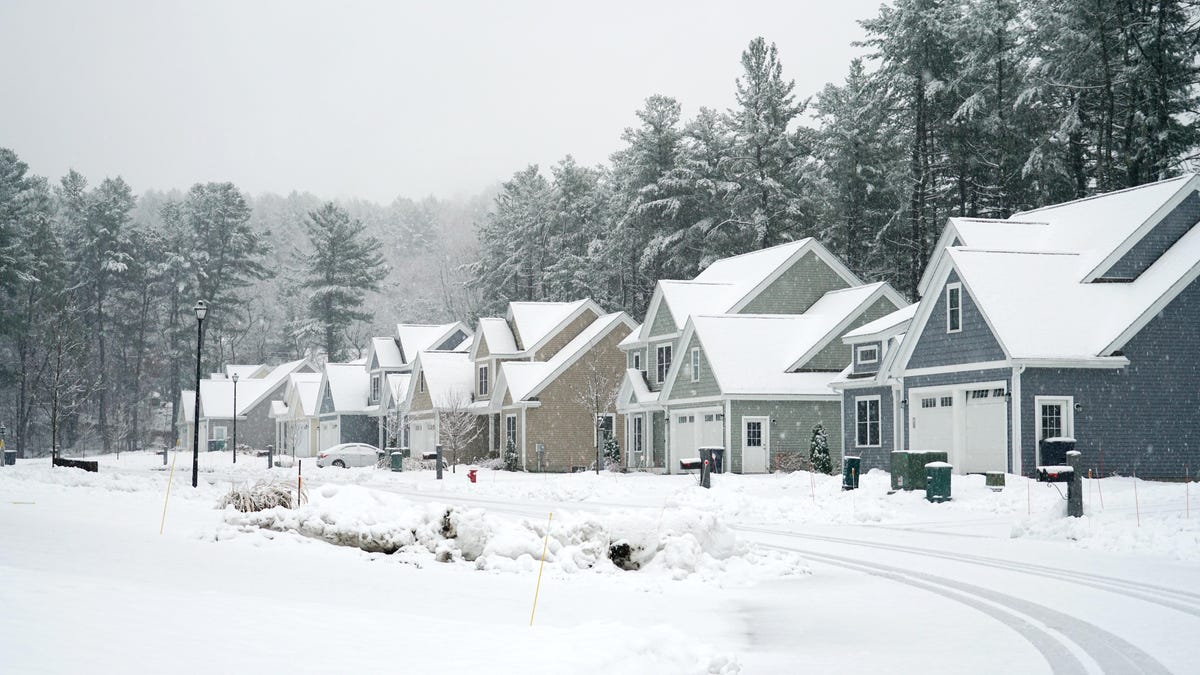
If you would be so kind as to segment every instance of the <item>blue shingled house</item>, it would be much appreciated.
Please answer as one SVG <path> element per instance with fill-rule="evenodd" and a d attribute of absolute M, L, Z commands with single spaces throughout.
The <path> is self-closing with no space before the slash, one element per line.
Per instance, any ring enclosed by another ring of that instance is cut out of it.
<path fill-rule="evenodd" d="M 864 466 L 886 468 L 890 449 L 945 450 L 958 473 L 1001 471 L 1029 475 L 1041 462 L 1041 441 L 1048 438 L 1074 438 L 1088 468 L 1152 478 L 1180 477 L 1200 464 L 1200 289 L 1200 176 L 1190 174 L 1148 185 L 1016 214 L 1005 220 L 952 218 L 943 232 L 920 284 L 920 302 L 845 334 L 842 341 L 852 346 L 853 361 L 833 385 L 843 393 L 844 452 L 863 456 Z"/>

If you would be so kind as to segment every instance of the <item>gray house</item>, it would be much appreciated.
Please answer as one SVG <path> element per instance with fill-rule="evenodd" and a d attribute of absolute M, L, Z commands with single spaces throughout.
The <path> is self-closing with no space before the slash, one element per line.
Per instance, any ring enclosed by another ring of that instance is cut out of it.
<path fill-rule="evenodd" d="M 284 394 L 291 374 L 315 371 L 310 361 L 302 359 L 267 369 L 262 366 L 233 366 L 233 368 L 250 368 L 240 372 L 236 388 L 236 408 L 238 444 L 260 449 L 276 442 L 276 423 L 273 417 L 273 402 Z M 200 399 L 199 432 L 202 450 L 225 450 L 231 441 L 234 416 L 235 382 L 223 373 L 215 373 L 208 379 L 200 380 Z M 195 390 L 185 390 L 181 392 L 179 445 L 190 448 L 195 420 L 194 410 Z M 241 372 L 247 372 L 254 377 L 243 377 Z"/>
<path fill-rule="evenodd" d="M 373 445 L 377 442 L 378 424 L 376 416 L 377 406 L 369 405 L 370 379 L 363 360 L 347 363 L 328 363 L 324 366 L 318 393 L 319 449 L 324 450 L 342 443 L 359 442 Z"/>
<path fill-rule="evenodd" d="M 1040 464 L 1043 439 L 1074 438 L 1087 466 L 1105 475 L 1115 472 L 1153 478 L 1182 477 L 1188 467 L 1200 466 L 1200 396 L 1200 342 L 1194 333 L 1200 322 L 1200 243 L 1200 177 L 1191 175 L 1022 213 L 1005 220 L 950 219 L 919 288 L 922 296 L 906 327 L 903 314 L 844 336 L 857 353 L 880 359 L 878 372 L 858 357 L 836 385 L 842 388 L 848 451 L 861 453 L 868 464 L 881 465 L 888 446 L 947 451 L 957 472 L 1005 471 L 1028 475 Z"/>

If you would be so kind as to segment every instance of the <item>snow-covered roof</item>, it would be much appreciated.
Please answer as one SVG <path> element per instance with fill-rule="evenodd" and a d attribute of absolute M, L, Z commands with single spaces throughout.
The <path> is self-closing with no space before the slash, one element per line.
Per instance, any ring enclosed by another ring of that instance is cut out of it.
<path fill-rule="evenodd" d="M 293 373 L 307 365 L 307 360 L 301 359 L 281 364 L 273 368 L 262 377 L 239 380 L 236 384 L 230 379 L 209 379 L 200 381 L 201 410 L 205 418 L 231 419 L 234 415 L 233 406 L 236 385 L 237 412 L 239 416 L 244 415 L 270 395 Z"/>
<path fill-rule="evenodd" d="M 486 343 L 489 354 L 500 355 L 516 354 L 520 351 L 517 346 L 516 341 L 508 322 L 504 318 L 494 317 L 479 318 L 480 331 Z"/>
<path fill-rule="evenodd" d="M 839 374 L 835 372 L 788 372 L 796 360 L 826 339 L 839 321 L 837 317 L 829 313 L 817 315 L 762 315 L 752 314 L 704 315 L 691 317 L 688 330 L 696 335 L 703 347 L 706 360 L 724 395 L 753 394 L 802 395 L 824 396 L 834 394 L 828 384 Z M 682 360 L 672 366 L 672 376 L 668 385 L 673 386 Z"/>
<path fill-rule="evenodd" d="M 231 378 L 236 374 L 240 380 L 264 376 L 268 371 L 266 364 L 227 364 L 224 372 L 225 376 Z"/>
<path fill-rule="evenodd" d="M 600 313 L 598 306 L 588 298 L 572 302 L 510 302 L 508 308 L 508 318 L 512 323 L 519 338 L 522 349 L 529 350 L 550 336 L 553 331 L 584 308 L 590 306 Z M 488 349 L 492 349 L 490 341 Z"/>
<path fill-rule="evenodd" d="M 457 331 L 461 331 L 467 337 L 454 344 L 446 344 L 445 349 L 458 349 L 463 347 L 465 343 L 473 334 L 463 322 L 452 322 L 443 324 L 397 324 L 397 336 L 405 363 L 412 363 L 418 353 L 440 347 Z"/>
<path fill-rule="evenodd" d="M 847 342 L 865 339 L 881 339 L 903 331 L 907 328 L 916 312 L 918 306 L 915 302 L 880 318 L 867 323 L 846 333 L 843 337 Z"/>
<path fill-rule="evenodd" d="M 384 398 L 381 403 L 381 407 L 403 407 L 407 402 L 408 390 L 412 375 L 409 373 L 389 373 L 386 378 L 386 386 L 383 394 Z"/>
<path fill-rule="evenodd" d="M 677 327 L 682 328 L 688 317 L 695 314 L 718 313 L 726 311 L 743 296 L 748 289 L 745 284 L 719 283 L 704 282 L 697 280 L 691 281 L 661 280 L 659 284 L 665 302 Z"/>
<path fill-rule="evenodd" d="M 395 338 L 390 337 L 372 337 L 370 350 L 374 357 L 379 368 L 384 369 L 398 368 L 405 365 L 398 345 Z"/>
<path fill-rule="evenodd" d="M 181 390 L 180 394 L 181 396 L 180 409 L 183 415 L 185 423 L 194 423 L 195 419 L 195 390 Z"/>
<path fill-rule="evenodd" d="M 279 400 L 273 400 L 271 403 L 271 408 L 269 416 L 274 419 L 288 418 L 288 407 L 285 401 Z"/>
<path fill-rule="evenodd" d="M 414 373 L 419 372 L 423 374 L 430 398 L 435 408 L 441 408 L 456 402 L 464 407 L 470 404 L 473 391 L 474 365 L 466 352 L 448 352 L 426 351 L 418 354 Z"/>
<path fill-rule="evenodd" d="M 595 320 L 549 359 L 543 362 L 510 361 L 501 363 L 497 389 L 497 398 L 502 398 L 504 391 L 508 392 L 514 402 L 525 400 L 538 394 L 543 388 L 586 353 L 595 344 L 612 330 L 622 324 L 631 329 L 635 327 L 634 323 L 624 311 L 603 315 Z"/>
<path fill-rule="evenodd" d="M 659 392 L 651 391 L 645 381 L 643 372 L 636 369 L 626 369 L 626 380 L 629 384 L 633 403 L 642 404 L 653 403 L 657 401 L 659 397 Z"/>
<path fill-rule="evenodd" d="M 286 395 L 290 398 L 294 396 L 298 403 L 297 410 L 290 411 L 300 416 L 316 416 L 318 412 L 320 384 L 323 377 L 322 373 L 299 372 L 301 373 L 292 373 L 289 377 L 288 389 Z"/>
<path fill-rule="evenodd" d="M 323 392 L 327 387 L 331 396 L 335 413 L 359 413 L 367 411 L 370 388 L 370 376 L 360 363 L 349 362 L 347 363 L 325 363 L 321 388 Z"/>
<path fill-rule="evenodd" d="M 640 340 L 639 336 L 642 329 L 642 324 L 637 324 L 629 335 L 624 338 L 618 345 L 621 348 L 626 348 L 633 347 L 639 344 Z"/>
<path fill-rule="evenodd" d="M 717 260 L 695 277 L 694 281 L 701 282 L 730 284 L 739 287 L 744 295 L 753 289 L 766 279 L 801 249 L 813 242 L 811 238 L 803 239 Z"/>

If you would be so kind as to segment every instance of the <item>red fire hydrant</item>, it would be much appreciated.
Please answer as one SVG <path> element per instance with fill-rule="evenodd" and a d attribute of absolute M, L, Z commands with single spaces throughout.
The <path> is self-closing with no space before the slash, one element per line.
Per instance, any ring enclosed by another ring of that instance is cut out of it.
<path fill-rule="evenodd" d="M 475 469 L 468 470 L 467 476 L 471 483 L 477 483 L 477 470 Z"/>

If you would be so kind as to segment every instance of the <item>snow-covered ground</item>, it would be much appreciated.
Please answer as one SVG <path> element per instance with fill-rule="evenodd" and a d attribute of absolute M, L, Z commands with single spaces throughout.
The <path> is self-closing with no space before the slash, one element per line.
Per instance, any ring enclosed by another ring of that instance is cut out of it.
<path fill-rule="evenodd" d="M 142 453 L 100 458 L 101 473 L 50 468 L 45 458 L 0 470 L 0 672 L 347 672 L 358 669 L 410 672 L 630 673 L 891 672 L 956 673 L 1198 672 L 1191 640 L 1200 626 L 1200 517 L 1188 514 L 1190 485 L 1137 481 L 1115 477 L 1085 484 L 1086 518 L 1062 519 L 1065 503 L 1056 488 L 1012 477 L 1002 493 L 985 489 L 981 477 L 954 477 L 954 501 L 931 505 L 916 493 L 888 494 L 887 475 L 871 471 L 856 492 L 841 492 L 838 478 L 799 473 L 762 476 L 715 475 L 712 491 L 697 488 L 694 477 L 614 474 L 540 475 L 485 471 L 471 484 L 462 468 L 437 482 L 432 473 L 303 467 L 307 504 L 248 515 L 216 506 L 231 487 L 271 479 L 295 485 L 296 468 L 265 469 L 263 460 L 203 455 L 198 490 L 190 486 L 190 456 L 180 454 L 163 525 L 168 474 L 158 457 Z M 530 617 L 543 546 L 547 553 L 533 626 Z"/>

